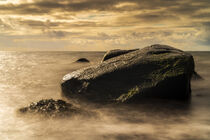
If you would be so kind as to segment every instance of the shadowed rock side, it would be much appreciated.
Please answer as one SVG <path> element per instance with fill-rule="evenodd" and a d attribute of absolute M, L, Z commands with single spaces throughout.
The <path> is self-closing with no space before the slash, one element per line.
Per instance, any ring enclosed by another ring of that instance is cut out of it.
<path fill-rule="evenodd" d="M 138 50 L 139 49 L 127 50 L 123 50 L 117 49 L 115 50 L 111 50 L 107 52 L 104 56 L 102 60 L 102 62 L 114 57 L 125 54 L 131 52 Z"/>
<path fill-rule="evenodd" d="M 86 63 L 91 62 L 87 59 L 85 58 L 81 58 L 76 61 L 77 62 L 84 62 Z"/>
<path fill-rule="evenodd" d="M 56 100 L 58 101 L 51 99 L 44 99 L 46 100 L 41 100 L 38 102 L 34 102 L 29 105 L 29 106 L 21 108 L 19 110 L 20 113 L 34 113 L 43 115 L 49 117 L 56 117 L 71 116 L 77 114 L 82 114 L 86 113 L 85 111 L 80 109 L 76 107 L 71 104 L 64 102 L 66 101 L 60 100 Z"/>
<path fill-rule="evenodd" d="M 97 65 L 92 66 L 82 69 L 73 72 L 64 76 L 63 81 L 61 85 L 63 93 L 63 95 L 69 98 L 75 98 L 90 101 L 103 103 L 112 102 L 138 102 L 142 99 L 149 98 L 159 98 L 182 99 L 188 99 L 191 95 L 191 89 L 190 82 L 192 75 L 194 71 L 194 60 L 192 55 L 190 54 L 166 45 L 157 45 L 159 44 L 146 47 L 140 50 L 133 51 L 126 54 L 114 57 L 103 62 Z"/>

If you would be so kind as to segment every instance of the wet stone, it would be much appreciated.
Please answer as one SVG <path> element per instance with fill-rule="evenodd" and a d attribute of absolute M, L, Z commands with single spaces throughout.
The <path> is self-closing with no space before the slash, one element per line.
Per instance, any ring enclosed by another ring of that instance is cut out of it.
<path fill-rule="evenodd" d="M 85 111 L 77 107 L 73 106 L 73 105 L 62 100 L 44 99 L 37 102 L 32 102 L 29 106 L 21 108 L 19 110 L 20 113 L 26 114 L 30 113 L 31 114 L 40 114 L 46 116 L 53 117 L 66 116 L 70 116 L 78 114 L 84 114 L 85 112 Z"/>
<path fill-rule="evenodd" d="M 81 58 L 76 61 L 77 62 L 82 63 L 86 63 L 91 62 L 87 59 L 85 58 Z"/>

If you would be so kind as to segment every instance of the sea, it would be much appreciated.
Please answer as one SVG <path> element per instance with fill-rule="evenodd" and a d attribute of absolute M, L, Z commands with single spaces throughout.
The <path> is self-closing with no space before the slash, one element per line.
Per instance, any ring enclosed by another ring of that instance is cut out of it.
<path fill-rule="evenodd" d="M 163 100 L 162 103 L 149 102 L 131 106 L 114 106 L 105 105 L 97 106 L 76 102 L 75 105 L 96 112 L 97 115 L 89 116 L 79 116 L 60 118 L 47 118 L 35 115 L 20 115 L 17 110 L 20 108 L 42 99 L 62 99 L 66 100 L 61 94 L 60 84 L 63 76 L 68 73 L 87 66 L 100 63 L 105 52 L 14 52 L 0 51 L 0 140 L 210 140 L 210 52 L 189 52 L 194 56 L 196 71 L 205 79 L 198 81 L 192 81 L 192 96 L 190 101 L 186 103 L 178 102 L 171 102 Z M 86 58 L 90 60 L 90 63 L 74 63 L 78 58 Z"/>

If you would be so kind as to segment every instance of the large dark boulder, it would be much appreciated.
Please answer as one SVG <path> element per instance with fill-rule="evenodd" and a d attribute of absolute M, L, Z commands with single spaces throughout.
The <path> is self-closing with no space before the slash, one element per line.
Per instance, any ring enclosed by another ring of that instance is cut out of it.
<path fill-rule="evenodd" d="M 188 99 L 191 95 L 191 91 L 190 82 L 192 75 L 194 71 L 194 60 L 192 55 L 190 54 L 172 47 L 164 45 L 160 45 L 156 44 L 139 50 L 132 51 L 123 55 L 120 55 L 107 60 L 97 65 L 92 66 L 78 70 L 64 76 L 62 84 L 61 84 L 63 95 L 69 98 L 73 98 L 97 102 L 134 102 L 138 102 L 142 99 L 147 98 L 159 98 L 182 99 Z"/>

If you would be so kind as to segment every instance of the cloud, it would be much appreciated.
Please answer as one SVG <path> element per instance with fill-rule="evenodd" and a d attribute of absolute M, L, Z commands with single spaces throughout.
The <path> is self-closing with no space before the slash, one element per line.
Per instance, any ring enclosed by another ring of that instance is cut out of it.
<path fill-rule="evenodd" d="M 115 11 L 115 12 L 119 10 L 120 12 L 124 10 L 124 11 L 129 10 L 127 11 L 134 10 L 151 10 L 164 8 L 168 12 L 174 12 L 178 13 L 187 14 L 194 12 L 202 8 L 208 8 L 210 4 L 207 0 L 200 1 L 188 0 L 181 1 L 173 0 L 175 1 L 167 0 L 132 0 L 134 1 L 128 0 L 114 0 L 116 1 L 110 0 L 76 0 L 78 1 L 72 0 L 66 0 L 62 1 L 54 0 L 55 1 L 47 0 L 35 0 L 35 1 L 31 3 L 9 4 L 5 4 L 0 6 L 1 11 L 16 12 L 16 14 L 41 14 L 39 13 L 47 14 L 56 12 L 61 11 L 70 12 L 87 11 L 91 10 L 104 11 Z M 126 8 L 126 2 L 128 7 L 130 2 L 134 6 L 132 7 L 136 7 L 132 9 Z M 123 5 L 124 3 L 123 9 L 118 5 Z"/>
<path fill-rule="evenodd" d="M 71 32 L 59 30 L 55 31 L 57 30 L 51 30 L 47 31 L 43 31 L 44 35 L 46 35 L 51 38 L 59 39 L 62 38 L 63 39 L 69 37 L 81 36 L 83 34 L 80 32 Z"/>
<path fill-rule="evenodd" d="M 160 22 L 166 21 L 170 21 L 179 20 L 179 17 L 175 16 L 176 15 L 165 13 L 166 12 L 161 12 L 157 13 L 159 12 L 156 12 L 152 13 L 148 13 L 135 15 L 134 18 L 139 20 L 143 22 L 157 22 L 162 21 Z"/>
<path fill-rule="evenodd" d="M 200 44 L 210 46 L 210 22 L 208 21 L 206 22 L 201 23 L 203 26 L 202 30 L 201 28 L 200 31 L 198 42 Z"/>
<path fill-rule="evenodd" d="M 49 41 L 48 46 L 52 41 L 71 40 L 70 42 L 62 44 L 75 45 L 79 47 L 86 45 L 87 46 L 105 46 L 109 48 L 118 46 L 121 47 L 129 46 L 136 47 L 144 45 L 149 45 L 153 43 L 168 43 L 174 45 L 192 46 L 201 45 L 205 47 L 210 44 L 209 37 L 210 4 L 208 0 L 181 0 L 128 0 L 61 0 L 34 0 L 30 2 L 23 0 L 19 3 L 8 3 L 0 4 L 0 33 L 8 36 L 12 36 L 12 40 L 29 42 L 21 45 L 29 44 L 39 40 Z M 19 36 L 26 37 L 20 39 Z"/>
<path fill-rule="evenodd" d="M 13 29 L 11 25 L 7 24 L 6 22 L 1 19 L 0 20 L 0 30 L 9 30 Z"/>
<path fill-rule="evenodd" d="M 42 29 L 49 28 L 57 27 L 62 23 L 57 22 L 53 22 L 49 20 L 44 21 L 36 20 L 31 20 L 25 19 L 27 20 L 21 19 L 16 19 L 19 23 L 20 24 L 24 26 L 29 26 L 29 27 Z"/>

